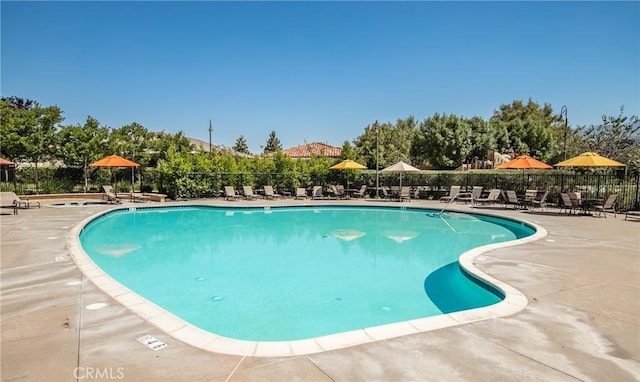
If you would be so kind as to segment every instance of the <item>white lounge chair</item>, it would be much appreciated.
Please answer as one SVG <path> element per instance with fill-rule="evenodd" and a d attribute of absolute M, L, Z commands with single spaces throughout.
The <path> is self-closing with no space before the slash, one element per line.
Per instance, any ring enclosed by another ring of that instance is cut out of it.
<path fill-rule="evenodd" d="M 111 185 L 103 185 L 102 187 L 104 191 L 103 199 L 106 199 L 109 203 L 113 202 L 116 203 L 120 203 L 120 199 L 117 196 Z"/>
<path fill-rule="evenodd" d="M 17 213 L 17 206 L 16 201 L 17 197 L 15 193 L 13 192 L 0 192 L 0 207 L 4 208 L 5 207 L 9 207 L 13 208 L 13 214 L 16 215 Z"/>
<path fill-rule="evenodd" d="M 256 195 L 254 194 L 252 186 L 243 186 L 243 195 L 245 199 L 250 200 L 254 200 L 256 199 Z"/>
<path fill-rule="evenodd" d="M 499 189 L 491 189 L 487 197 L 483 198 L 480 197 L 475 200 L 476 203 L 483 204 L 494 204 L 498 202 L 501 194 L 501 190 Z"/>
<path fill-rule="evenodd" d="M 293 198 L 297 199 L 304 198 L 306 199 L 308 196 L 305 188 L 299 187 L 297 189 L 296 187 L 295 197 Z"/>
<path fill-rule="evenodd" d="M 451 187 L 448 195 L 446 196 L 441 197 L 440 200 L 442 202 L 449 202 L 459 193 L 460 193 L 461 186 L 454 186 L 456 185 L 452 186 Z"/>
<path fill-rule="evenodd" d="M 324 196 L 322 186 L 314 186 L 313 189 L 312 195 L 312 199 L 324 199 Z"/>
<path fill-rule="evenodd" d="M 273 199 L 278 197 L 282 199 L 282 195 L 275 193 L 273 187 L 269 185 L 266 185 L 263 187 L 265 199 L 266 198 Z"/>
<path fill-rule="evenodd" d="M 225 186 L 224 189 L 225 196 L 225 200 L 235 200 L 242 197 L 241 195 L 237 195 L 234 187 L 232 186 Z"/>

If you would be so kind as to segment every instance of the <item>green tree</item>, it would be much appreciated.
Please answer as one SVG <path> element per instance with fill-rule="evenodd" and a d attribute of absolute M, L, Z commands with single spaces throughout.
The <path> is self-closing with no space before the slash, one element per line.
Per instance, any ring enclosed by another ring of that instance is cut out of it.
<path fill-rule="evenodd" d="M 621 106 L 619 116 L 606 115 L 602 115 L 602 123 L 596 126 L 592 125 L 588 127 L 579 127 L 578 130 L 582 135 L 586 145 L 585 149 L 596 152 L 604 156 L 615 160 L 625 164 L 633 171 L 637 171 L 640 166 L 640 120 L 638 116 L 634 115 L 628 117 L 624 115 L 624 107 Z"/>
<path fill-rule="evenodd" d="M 106 142 L 109 132 L 107 127 L 100 126 L 98 121 L 89 115 L 84 124 L 71 125 L 61 127 L 57 134 L 57 138 L 58 144 L 57 157 L 63 161 L 67 166 L 81 166 L 84 171 L 84 191 L 87 192 L 88 184 L 88 165 L 92 162 L 97 160 L 108 154 L 104 147 L 104 143 Z"/>
<path fill-rule="evenodd" d="M 153 133 L 149 132 L 145 127 L 135 122 L 112 130 L 109 137 L 109 141 L 108 145 L 111 149 L 113 154 L 117 154 L 135 162 L 139 163 L 143 165 L 148 165 L 150 158 L 149 148 L 154 137 Z"/>
<path fill-rule="evenodd" d="M 497 132 L 506 130 L 508 134 L 508 142 L 501 147 L 495 147 L 499 151 L 505 153 L 529 154 L 541 160 L 547 160 L 554 155 L 553 148 L 557 147 L 556 136 L 552 132 L 557 126 L 560 119 L 559 115 L 554 114 L 552 107 L 548 104 L 541 106 L 530 99 L 526 105 L 520 100 L 516 100 L 509 104 L 504 104 L 491 116 L 490 123 L 497 128 Z"/>
<path fill-rule="evenodd" d="M 154 134 L 149 143 L 149 167 L 155 167 L 158 161 L 162 159 L 166 159 L 169 147 L 173 145 L 175 150 L 182 153 L 188 153 L 194 151 L 195 147 L 184 134 L 181 130 L 177 134 L 171 134 L 162 132 Z"/>
<path fill-rule="evenodd" d="M 498 138 L 497 129 L 493 128 L 496 126 L 491 124 L 479 117 L 474 117 L 468 120 L 472 132 L 471 137 L 471 148 L 468 159 L 472 159 L 475 157 L 482 159 L 486 159 L 490 151 L 495 149 Z"/>
<path fill-rule="evenodd" d="M 270 153 L 283 150 L 282 149 L 281 143 L 280 141 L 276 136 L 276 135 L 275 131 L 271 131 L 265 147 L 264 149 L 264 153 Z"/>
<path fill-rule="evenodd" d="M 56 106 L 41 107 L 37 102 L 14 97 L 0 98 L 0 133 L 2 137 L 2 144 L 0 151 L 3 155 L 13 161 L 26 160 L 35 164 L 35 182 L 36 190 L 39 190 L 38 177 L 38 164 L 51 158 L 56 149 L 56 133 L 57 125 L 63 121 L 62 112 L 60 108 Z"/>
<path fill-rule="evenodd" d="M 369 168 L 376 169 L 376 161 L 380 169 L 392 164 L 400 160 L 409 162 L 410 160 L 412 142 L 415 136 L 417 128 L 414 117 L 409 117 L 405 119 L 398 119 L 395 124 L 374 122 L 374 123 L 365 127 L 365 132 L 354 140 L 354 144 L 357 155 L 364 163 Z"/>
<path fill-rule="evenodd" d="M 250 154 L 249 148 L 248 147 L 247 142 L 243 135 L 241 135 L 236 141 L 232 148 L 234 150 L 237 152 L 241 153 Z"/>
<path fill-rule="evenodd" d="M 356 159 L 356 152 L 354 148 L 349 141 L 344 141 L 342 147 L 340 158 L 344 160 L 345 159 L 357 160 Z"/>
<path fill-rule="evenodd" d="M 417 162 L 439 167 L 458 167 L 470 154 L 472 150 L 472 131 L 471 124 L 466 119 L 453 115 L 442 115 L 436 114 L 421 123 L 418 129 L 412 148 L 412 154 Z"/>

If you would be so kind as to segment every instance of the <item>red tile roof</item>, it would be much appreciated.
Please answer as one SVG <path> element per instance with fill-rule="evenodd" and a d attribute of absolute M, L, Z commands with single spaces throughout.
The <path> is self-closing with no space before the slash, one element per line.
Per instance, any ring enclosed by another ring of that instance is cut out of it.
<path fill-rule="evenodd" d="M 338 147 L 330 146 L 330 145 L 318 142 L 314 142 L 306 144 L 297 146 L 281 151 L 286 155 L 293 158 L 309 158 L 313 156 L 322 156 L 334 158 L 338 158 L 341 154 L 342 148 Z"/>

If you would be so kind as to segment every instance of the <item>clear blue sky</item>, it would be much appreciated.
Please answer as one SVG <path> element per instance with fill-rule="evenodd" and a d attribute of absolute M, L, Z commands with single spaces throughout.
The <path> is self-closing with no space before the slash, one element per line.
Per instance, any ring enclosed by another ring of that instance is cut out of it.
<path fill-rule="evenodd" d="M 1 95 L 34 99 L 44 106 L 57 105 L 64 111 L 65 124 L 83 123 L 89 114 L 112 129 L 136 121 L 152 131 L 183 132 L 208 142 L 208 119 L 214 121 L 213 143 L 230 146 L 243 134 L 253 152 L 259 151 L 273 129 L 285 148 L 317 140 L 338 146 L 359 136 L 373 121 L 390 122 L 413 115 L 420 121 L 437 113 L 488 119 L 499 106 L 518 99 L 550 104 L 557 113 L 566 104 L 570 125 L 599 124 L 602 114 L 617 115 L 622 104 L 626 115 L 640 115 L 640 2 L 134 2 L 1 2 Z"/>

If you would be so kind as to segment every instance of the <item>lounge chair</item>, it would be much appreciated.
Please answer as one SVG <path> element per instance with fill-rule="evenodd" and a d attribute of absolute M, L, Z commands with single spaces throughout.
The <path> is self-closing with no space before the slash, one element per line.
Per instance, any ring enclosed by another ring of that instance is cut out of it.
<path fill-rule="evenodd" d="M 131 201 L 134 202 L 150 202 L 151 200 L 151 198 L 143 193 L 136 192 L 132 192 L 131 195 Z"/>
<path fill-rule="evenodd" d="M 225 186 L 224 188 L 225 200 L 235 200 L 242 197 L 241 195 L 237 195 L 234 187 L 232 186 Z"/>
<path fill-rule="evenodd" d="M 526 206 L 533 206 L 533 202 L 537 197 L 538 193 L 537 189 L 527 189 L 524 196 L 523 203 Z"/>
<path fill-rule="evenodd" d="M 324 196 L 322 186 L 314 186 L 313 189 L 312 195 L 312 199 L 324 199 Z"/>
<path fill-rule="evenodd" d="M 22 199 L 17 195 L 15 193 L 11 192 L 12 195 L 15 199 L 16 207 L 19 208 L 31 208 L 32 204 L 33 206 L 37 205 L 38 208 L 42 208 L 39 201 L 31 201 L 27 199 Z"/>
<path fill-rule="evenodd" d="M 330 187 L 330 191 L 333 196 L 338 199 L 342 199 L 346 198 L 347 194 L 345 192 L 344 186 L 340 185 L 331 185 Z"/>
<path fill-rule="evenodd" d="M 568 214 L 572 214 L 573 210 L 578 210 L 580 207 L 579 203 L 574 202 L 571 198 L 568 193 L 561 193 L 562 206 L 559 211 L 560 214 L 563 210 L 564 210 L 568 212 Z"/>
<path fill-rule="evenodd" d="M 305 198 L 305 200 L 308 196 L 305 188 L 298 187 L 296 190 L 294 198 L 296 199 Z"/>
<path fill-rule="evenodd" d="M 595 205 L 594 208 L 594 212 L 598 212 L 598 217 L 602 214 L 604 214 L 605 219 L 606 217 L 606 212 L 612 212 L 614 215 L 614 219 L 616 216 L 615 203 L 617 198 L 617 194 L 611 194 L 607 199 L 604 204 L 600 205 Z"/>
<path fill-rule="evenodd" d="M 254 200 L 256 199 L 256 195 L 254 194 L 252 186 L 243 186 L 243 195 L 246 200 Z"/>
<path fill-rule="evenodd" d="M 548 197 L 550 191 L 546 190 L 539 199 L 537 198 L 533 199 L 531 202 L 532 208 L 536 208 L 537 207 L 543 209 L 547 207 L 547 203 L 546 201 Z"/>
<path fill-rule="evenodd" d="M 410 201 L 411 197 L 411 193 L 410 188 L 409 186 L 402 186 L 400 190 L 398 200 L 400 201 L 407 200 L 405 201 Z"/>
<path fill-rule="evenodd" d="M 113 187 L 109 185 L 103 185 L 102 187 L 104 192 L 103 197 L 104 200 L 105 198 L 107 202 L 112 203 L 112 202 L 116 203 L 120 203 L 120 200 L 117 195 L 113 189 Z"/>
<path fill-rule="evenodd" d="M 282 195 L 275 193 L 273 187 L 269 185 L 266 185 L 263 187 L 265 199 L 266 198 L 271 199 L 278 198 L 276 197 L 282 198 Z"/>
<path fill-rule="evenodd" d="M 363 198 L 365 195 L 367 188 L 367 186 L 363 184 L 359 190 L 353 194 L 354 197 Z"/>
<path fill-rule="evenodd" d="M 640 211 L 634 210 L 627 210 L 625 214 L 625 220 L 628 220 L 626 219 L 631 218 L 640 219 Z"/>
<path fill-rule="evenodd" d="M 514 209 L 516 208 L 520 208 L 524 207 L 522 200 L 519 198 L 514 190 L 506 190 L 505 193 L 506 197 L 505 204 L 505 208 L 510 205 L 514 205 Z"/>
<path fill-rule="evenodd" d="M 585 206 L 583 203 L 580 192 L 569 192 L 567 194 L 571 202 L 573 209 L 574 210 L 578 211 L 579 210 L 584 210 Z"/>
<path fill-rule="evenodd" d="M 387 187 L 380 187 L 380 192 L 382 195 L 382 199 L 391 199 L 391 194 Z"/>
<path fill-rule="evenodd" d="M 472 191 L 470 192 L 460 193 L 458 197 L 457 196 L 457 200 L 466 202 L 470 202 L 473 205 L 478 198 L 480 198 L 482 191 L 483 187 L 481 186 L 473 186 Z"/>
<path fill-rule="evenodd" d="M 16 215 L 17 213 L 17 206 L 16 201 L 17 197 L 15 193 L 13 192 L 0 192 L 0 207 L 4 208 L 5 207 L 9 207 L 13 208 L 13 214 Z"/>
<path fill-rule="evenodd" d="M 448 195 L 446 196 L 441 197 L 440 200 L 442 202 L 449 202 L 454 198 L 456 197 L 458 193 L 460 193 L 461 186 L 451 186 L 450 190 Z"/>
<path fill-rule="evenodd" d="M 499 199 L 501 194 L 501 190 L 499 189 L 491 189 L 489 192 L 488 196 L 484 198 L 480 197 L 475 200 L 476 203 L 485 204 L 493 204 L 497 203 Z"/>

